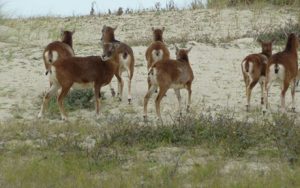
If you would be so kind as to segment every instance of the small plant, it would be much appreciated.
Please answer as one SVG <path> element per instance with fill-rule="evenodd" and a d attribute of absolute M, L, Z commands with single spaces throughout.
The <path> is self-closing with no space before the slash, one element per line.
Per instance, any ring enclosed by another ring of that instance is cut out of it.
<path fill-rule="evenodd" d="M 175 0 L 169 0 L 166 4 L 166 10 L 168 11 L 172 11 L 177 9 L 176 5 L 174 1 Z"/>
<path fill-rule="evenodd" d="M 254 0 L 208 0 L 207 3 L 208 7 L 223 7 L 230 6 L 228 7 L 244 6 L 253 5 L 264 2 L 270 4 L 281 6 L 286 5 L 299 5 L 299 1 L 293 0 L 260 0 L 262 1 Z"/>
<path fill-rule="evenodd" d="M 86 90 L 72 90 L 66 98 L 64 102 L 66 110 L 69 111 L 74 111 L 80 109 L 93 109 L 94 107 L 94 102 L 92 101 L 94 97 L 94 94 L 93 89 L 88 89 Z M 57 103 L 57 99 L 54 97 L 50 99 L 49 105 L 49 109 L 47 110 L 51 113 L 57 113 L 59 112 Z M 105 100 L 104 93 L 105 92 L 101 92 L 101 98 Z"/>
<path fill-rule="evenodd" d="M 296 23 L 291 20 L 289 20 L 284 27 L 274 29 L 273 31 L 266 32 L 259 34 L 257 38 L 259 39 L 266 40 L 275 40 L 277 44 L 278 43 L 286 43 L 288 33 L 297 33 L 300 29 L 300 24 L 298 23 Z"/>
<path fill-rule="evenodd" d="M 199 9 L 205 8 L 204 7 L 204 6 L 202 2 L 202 0 L 193 0 L 190 4 L 190 9 L 194 10 Z"/>
<path fill-rule="evenodd" d="M 125 14 L 133 14 L 133 10 L 128 8 L 127 8 L 125 12 Z"/>
<path fill-rule="evenodd" d="M 5 21 L 5 15 L 3 11 L 3 3 L 2 5 L 0 1 L 0 25 L 2 25 Z"/>
<path fill-rule="evenodd" d="M 244 5 L 248 5 L 253 4 L 255 0 L 229 0 L 228 5 L 229 6 L 236 6 L 240 4 Z"/>
<path fill-rule="evenodd" d="M 154 6 L 156 11 L 157 11 L 157 12 L 161 10 L 161 3 L 160 2 L 156 2 Z"/>
<path fill-rule="evenodd" d="M 7 62 L 9 62 L 9 63 L 13 60 L 14 52 L 13 50 L 9 50 L 5 57 L 6 57 Z"/>
<path fill-rule="evenodd" d="M 121 16 L 123 13 L 123 8 L 121 7 L 120 6 L 116 14 L 117 16 Z"/>
<path fill-rule="evenodd" d="M 95 12 L 94 5 L 95 7 L 96 2 L 94 0 L 91 5 L 90 16 L 94 16 Z"/>
<path fill-rule="evenodd" d="M 273 138 L 273 139 L 276 144 L 276 146 L 280 153 L 282 157 L 288 161 L 289 163 L 293 164 L 299 161 L 300 149 L 300 132 L 299 125 L 296 125 L 295 119 L 287 117 L 286 115 L 275 114 L 273 117 L 274 122 L 269 124 L 270 128 L 271 126 L 270 133 L 270 137 Z"/>
<path fill-rule="evenodd" d="M 212 8 L 222 8 L 227 6 L 228 0 L 208 0 L 207 3 L 207 7 Z"/>

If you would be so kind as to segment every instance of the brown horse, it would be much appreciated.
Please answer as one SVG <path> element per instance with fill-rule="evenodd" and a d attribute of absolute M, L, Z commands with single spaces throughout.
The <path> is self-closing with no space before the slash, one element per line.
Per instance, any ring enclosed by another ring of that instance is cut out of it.
<path fill-rule="evenodd" d="M 178 49 L 176 46 L 176 60 L 161 60 L 155 63 L 150 69 L 148 75 L 151 85 L 146 94 L 144 98 L 144 119 L 147 120 L 147 110 L 148 102 L 150 98 L 157 88 L 159 88 L 159 92 L 157 97 L 155 101 L 156 111 L 158 117 L 161 121 L 160 104 L 161 100 L 169 89 L 173 88 L 175 92 L 179 105 L 179 112 L 181 116 L 181 100 L 180 89 L 186 89 L 188 92 L 188 103 L 187 110 L 188 112 L 191 104 L 191 98 L 192 90 L 191 88 L 194 77 L 194 75 L 189 61 L 188 54 L 191 50 L 191 47 L 187 50 L 183 49 Z"/>
<path fill-rule="evenodd" d="M 43 57 L 46 70 L 46 76 L 51 70 L 51 64 L 55 62 L 56 60 L 61 58 L 70 57 L 74 56 L 73 45 L 73 41 L 72 37 L 76 30 L 70 31 L 61 30 L 61 41 L 55 41 L 47 45 L 43 53 Z"/>
<path fill-rule="evenodd" d="M 149 46 L 146 51 L 145 56 L 147 63 L 147 69 L 148 71 L 153 64 L 161 60 L 166 60 L 170 59 L 170 53 L 166 45 L 163 41 L 163 33 L 165 29 L 164 27 L 161 29 L 156 29 L 152 28 L 153 36 L 153 41 Z M 148 78 L 148 90 L 151 86 L 150 81 Z"/>
<path fill-rule="evenodd" d="M 102 57 L 98 56 L 80 57 L 73 57 L 63 58 L 59 59 L 53 63 L 51 68 L 52 72 L 50 75 L 52 85 L 44 97 L 38 117 L 40 118 L 42 117 L 51 97 L 55 95 L 60 88 L 62 90 L 57 98 L 57 100 L 62 119 L 63 120 L 67 120 L 67 115 L 64 109 L 63 101 L 69 91 L 71 87 L 77 84 L 84 88 L 89 85 L 94 86 L 95 97 L 96 115 L 99 115 L 100 109 L 100 95 L 101 87 L 108 85 L 113 77 L 118 66 L 115 59 L 119 55 L 115 52 L 119 45 L 110 43 L 104 46 L 104 52 Z"/>
<path fill-rule="evenodd" d="M 113 28 L 108 26 L 103 26 L 102 33 L 101 41 L 102 41 L 104 45 L 108 43 L 119 43 L 119 47 L 115 50 L 118 55 L 115 60 L 116 60 L 117 64 L 119 65 L 115 73 L 115 75 L 118 81 L 118 96 L 120 101 L 122 100 L 122 96 L 123 92 L 124 82 L 122 78 L 122 74 L 123 72 L 127 72 L 128 78 L 128 103 L 130 104 L 132 99 L 131 92 L 131 82 L 133 77 L 135 60 L 132 48 L 126 44 L 119 41 L 115 39 L 115 35 L 114 33 L 117 28 L 117 27 Z M 110 86 L 113 97 L 115 94 L 114 90 L 112 87 L 110 83 Z"/>
<path fill-rule="evenodd" d="M 263 109 L 264 114 L 268 107 L 268 93 L 271 85 L 274 80 L 279 80 L 281 84 L 281 111 L 284 112 L 286 111 L 285 106 L 285 96 L 286 92 L 291 84 L 292 104 L 292 111 L 295 111 L 295 92 L 296 80 L 298 72 L 298 58 L 297 51 L 299 44 L 298 37 L 293 33 L 288 36 L 287 44 L 284 51 L 275 54 L 271 56 L 267 64 L 266 72 L 265 91 L 265 96 L 264 94 L 265 102 L 265 106 Z"/>
<path fill-rule="evenodd" d="M 246 97 L 247 99 L 246 110 L 249 111 L 250 105 L 251 94 L 252 90 L 258 82 L 260 82 L 259 83 L 261 87 L 261 105 L 265 104 L 264 103 L 263 92 L 263 86 L 265 78 L 266 69 L 267 61 L 270 57 L 272 54 L 272 45 L 274 41 L 273 39 L 271 42 L 264 42 L 260 40 L 257 41 L 261 44 L 262 50 L 262 52 L 257 54 L 251 54 L 246 57 L 243 61 L 241 65 L 244 80 L 246 88 Z"/>

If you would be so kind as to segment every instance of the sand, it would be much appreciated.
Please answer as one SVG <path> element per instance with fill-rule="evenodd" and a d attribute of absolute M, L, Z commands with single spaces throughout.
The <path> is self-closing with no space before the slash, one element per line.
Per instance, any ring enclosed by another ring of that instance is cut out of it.
<path fill-rule="evenodd" d="M 240 67 L 242 59 L 248 54 L 260 52 L 260 45 L 254 41 L 258 34 L 274 30 L 297 21 L 297 10 L 264 8 L 256 10 L 238 10 L 234 9 L 214 10 L 201 9 L 192 11 L 188 10 L 156 13 L 150 12 L 128 15 L 105 17 L 40 18 L 32 19 L 20 19 L 10 20 L 0 27 L 0 109 L 0 121 L 8 121 L 16 119 L 36 119 L 42 101 L 40 96 L 49 88 L 48 79 L 46 75 L 42 57 L 43 48 L 50 42 L 59 38 L 60 28 L 72 29 L 77 28 L 74 37 L 74 49 L 77 56 L 100 55 L 102 51 L 99 42 L 102 25 L 118 26 L 116 33 L 116 38 L 126 42 L 132 46 L 136 60 L 135 70 L 132 85 L 133 104 L 127 105 L 127 77 L 124 72 L 125 85 L 122 103 L 112 98 L 108 87 L 104 87 L 106 99 L 103 103 L 101 111 L 103 112 L 100 121 L 105 120 L 107 114 L 123 115 L 133 118 L 142 119 L 143 111 L 143 99 L 147 90 L 147 76 L 146 61 L 144 55 L 148 44 L 151 39 L 151 27 L 163 26 L 167 29 L 164 34 L 172 58 L 175 58 L 174 42 L 181 47 L 188 47 L 193 46 L 190 56 L 190 61 L 195 77 L 192 88 L 192 110 L 194 114 L 201 110 L 210 110 L 214 112 L 221 112 L 225 109 L 229 109 L 240 117 L 255 116 L 260 115 L 260 88 L 258 84 L 253 91 L 251 113 L 245 113 L 245 88 Z M 173 90 L 169 90 L 161 105 L 163 119 L 176 115 L 177 103 Z M 72 122 L 78 118 L 95 119 L 95 112 L 90 109 L 81 109 L 68 114 Z M 271 89 L 269 101 L 273 112 L 278 111 L 280 95 L 279 86 L 275 84 Z M 154 95 L 149 104 L 149 119 L 155 119 L 154 100 Z M 287 92 L 287 109 L 291 109 L 291 101 L 290 92 Z M 274 52 L 282 50 L 285 46 L 277 44 L 274 48 Z M 187 98 L 186 91 L 182 89 L 183 103 L 186 104 Z M 296 110 L 299 111 L 300 100 L 296 100 Z M 115 77 L 112 84 L 117 88 Z M 295 99 L 298 99 L 298 92 Z M 47 119 L 47 112 L 44 118 Z"/>

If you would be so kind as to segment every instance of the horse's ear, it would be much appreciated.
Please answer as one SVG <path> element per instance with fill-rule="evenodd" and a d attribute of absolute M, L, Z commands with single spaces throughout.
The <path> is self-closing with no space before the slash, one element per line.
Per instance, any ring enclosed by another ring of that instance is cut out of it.
<path fill-rule="evenodd" d="M 119 27 L 117 26 L 113 28 L 114 31 Z"/>
<path fill-rule="evenodd" d="M 187 51 L 188 54 L 192 49 L 194 47 L 190 47 Z"/>
<path fill-rule="evenodd" d="M 76 30 L 75 29 L 74 27 L 72 31 L 71 30 L 72 36 L 74 34 Z"/>
<path fill-rule="evenodd" d="M 153 26 L 152 29 L 153 32 L 155 30 Z"/>
<path fill-rule="evenodd" d="M 162 29 L 163 33 L 165 31 L 165 27 L 163 27 Z"/>

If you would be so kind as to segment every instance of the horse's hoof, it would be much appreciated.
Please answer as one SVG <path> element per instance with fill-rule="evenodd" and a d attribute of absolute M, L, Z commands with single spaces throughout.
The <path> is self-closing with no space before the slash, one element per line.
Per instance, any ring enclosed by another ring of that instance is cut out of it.
<path fill-rule="evenodd" d="M 143 115 L 143 118 L 144 122 L 147 122 L 147 115 Z"/>
<path fill-rule="evenodd" d="M 62 121 L 66 121 L 64 122 L 68 121 L 68 118 L 66 116 L 63 116 L 61 117 Z"/>
<path fill-rule="evenodd" d="M 37 117 L 39 118 L 37 119 L 41 119 L 43 116 L 41 112 L 40 112 Z"/>
<path fill-rule="evenodd" d="M 190 113 L 190 106 L 187 106 L 186 112 L 189 113 Z"/>
<path fill-rule="evenodd" d="M 114 89 L 111 89 L 111 93 L 114 98 L 116 94 L 114 90 Z"/>
<path fill-rule="evenodd" d="M 250 106 L 248 105 L 246 105 L 246 112 L 249 112 L 250 110 Z"/>

